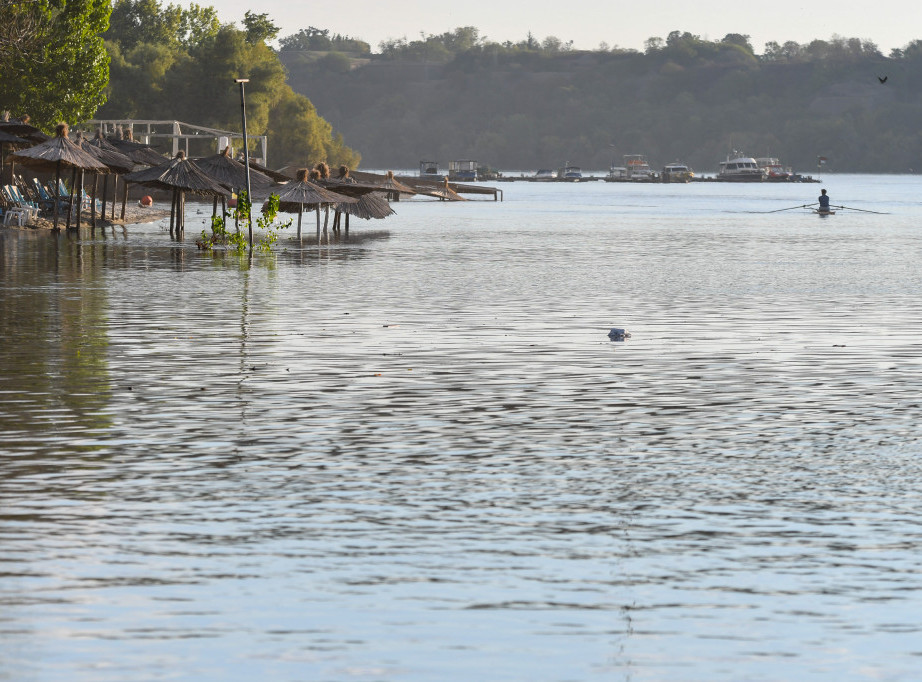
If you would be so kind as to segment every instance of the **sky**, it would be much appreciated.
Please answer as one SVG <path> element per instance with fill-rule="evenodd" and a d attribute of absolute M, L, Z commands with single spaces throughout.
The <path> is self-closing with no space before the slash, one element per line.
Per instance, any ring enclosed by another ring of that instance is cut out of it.
<path fill-rule="evenodd" d="M 524 40 L 529 31 L 539 40 L 552 35 L 564 42 L 572 41 L 575 49 L 596 49 L 602 44 L 642 50 L 647 37 L 664 37 L 673 30 L 686 31 L 710 40 L 719 40 L 729 33 L 749 34 L 756 53 L 762 53 L 766 41 L 807 43 L 814 39 L 828 39 L 834 35 L 873 41 L 884 54 L 922 37 L 922 25 L 911 19 L 919 9 L 913 0 L 878 0 L 873 3 L 820 0 L 731 0 L 465 0 L 458 2 L 431 0 L 345 0 L 341 2 L 293 2 L 289 0 L 219 0 L 215 2 L 200 0 L 197 4 L 216 8 L 222 22 L 239 22 L 248 11 L 266 15 L 281 28 L 280 38 L 311 26 L 366 41 L 376 53 L 381 41 L 400 38 L 417 39 L 423 34 L 442 34 L 464 25 L 478 28 L 481 36 L 496 42 Z M 185 0 L 173 0 L 174 4 L 189 5 Z"/>

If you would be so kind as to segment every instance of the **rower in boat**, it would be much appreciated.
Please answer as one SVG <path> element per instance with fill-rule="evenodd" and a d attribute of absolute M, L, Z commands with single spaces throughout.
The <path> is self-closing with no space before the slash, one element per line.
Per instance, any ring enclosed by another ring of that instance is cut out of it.
<path fill-rule="evenodd" d="M 821 189 L 821 195 L 818 197 L 819 207 L 816 212 L 825 215 L 834 214 L 835 212 L 830 209 L 830 198 L 827 193 L 826 189 Z"/>

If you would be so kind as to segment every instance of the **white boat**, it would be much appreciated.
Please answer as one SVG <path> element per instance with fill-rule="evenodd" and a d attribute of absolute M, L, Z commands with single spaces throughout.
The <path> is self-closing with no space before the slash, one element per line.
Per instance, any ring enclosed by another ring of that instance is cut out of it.
<path fill-rule="evenodd" d="M 563 173 L 558 172 L 558 180 L 566 182 L 580 182 L 583 178 L 580 167 L 567 165 L 563 170 Z"/>
<path fill-rule="evenodd" d="M 665 183 L 689 183 L 694 176 L 694 172 L 686 165 L 679 162 L 675 162 L 664 166 L 661 172 L 661 180 Z"/>
<path fill-rule="evenodd" d="M 719 163 L 719 168 L 716 180 L 731 182 L 760 182 L 764 180 L 765 175 L 756 162 L 755 158 L 745 156 L 739 152 L 734 152 L 732 155 L 728 155 L 726 160 Z"/>
<path fill-rule="evenodd" d="M 437 161 L 420 161 L 420 166 L 419 177 L 423 179 L 443 181 L 445 179 L 445 175 L 439 171 Z"/>
<path fill-rule="evenodd" d="M 546 182 L 555 181 L 557 178 L 557 171 L 550 169 L 539 169 L 533 177 L 533 181 L 540 182 Z"/>
<path fill-rule="evenodd" d="M 616 166 L 612 165 L 607 176 L 605 178 L 605 182 L 626 182 L 628 177 L 627 174 L 627 168 L 622 166 Z"/>
<path fill-rule="evenodd" d="M 656 172 L 651 169 L 644 155 L 636 154 L 624 155 L 624 166 L 627 170 L 627 181 L 634 182 L 651 182 L 658 179 Z"/>

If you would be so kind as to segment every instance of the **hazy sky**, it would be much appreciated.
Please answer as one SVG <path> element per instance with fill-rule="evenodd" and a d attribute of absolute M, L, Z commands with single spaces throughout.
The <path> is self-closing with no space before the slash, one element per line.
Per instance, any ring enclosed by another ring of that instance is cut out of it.
<path fill-rule="evenodd" d="M 922 36 L 922 24 L 912 19 L 918 11 L 917 3 L 906 0 L 878 0 L 872 3 L 819 0 L 636 0 L 465 0 L 459 2 L 432 0 L 356 0 L 305 2 L 286 0 L 224 0 L 217 2 L 199 1 L 198 5 L 215 6 L 222 21 L 240 21 L 247 10 L 267 14 L 281 29 L 280 38 L 311 26 L 367 41 L 377 53 L 380 41 L 393 38 L 418 39 L 421 33 L 440 34 L 460 26 L 475 26 L 486 38 L 498 42 L 523 40 L 529 31 L 538 39 L 553 35 L 565 42 L 572 40 L 576 49 L 596 49 L 601 42 L 626 48 L 643 49 L 644 40 L 652 36 L 664 37 L 673 30 L 687 31 L 715 41 L 730 33 L 750 34 L 755 51 L 761 54 L 765 42 L 793 40 L 804 44 L 815 38 L 829 39 L 833 34 L 871 40 L 885 53 Z"/>

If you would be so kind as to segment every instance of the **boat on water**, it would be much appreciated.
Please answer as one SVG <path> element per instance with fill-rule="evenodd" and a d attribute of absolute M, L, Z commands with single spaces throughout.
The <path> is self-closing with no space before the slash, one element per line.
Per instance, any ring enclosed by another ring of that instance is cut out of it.
<path fill-rule="evenodd" d="M 651 182 L 658 179 L 656 172 L 651 169 L 644 155 L 638 154 L 629 154 L 624 156 L 624 166 L 627 171 L 626 175 L 629 182 Z"/>
<path fill-rule="evenodd" d="M 735 152 L 727 156 L 726 160 L 719 163 L 719 169 L 716 178 L 719 181 L 732 182 L 761 182 L 765 179 L 765 175 L 758 165 L 755 158 L 746 156 L 739 152 Z"/>
<path fill-rule="evenodd" d="M 420 162 L 419 177 L 422 179 L 442 181 L 445 179 L 445 175 L 439 171 L 437 161 L 424 161 L 426 160 Z"/>
<path fill-rule="evenodd" d="M 565 182 L 580 182 L 583 178 L 580 167 L 567 165 L 563 170 L 563 172 L 558 171 L 558 180 Z"/>
<path fill-rule="evenodd" d="M 557 171 L 550 169 L 539 169 L 536 173 L 531 179 L 536 182 L 549 182 L 557 180 Z"/>
<path fill-rule="evenodd" d="M 603 179 L 607 182 L 627 182 L 627 168 L 622 166 L 616 166 L 612 165 L 607 176 Z"/>
<path fill-rule="evenodd" d="M 456 182 L 469 182 L 478 180 L 477 170 L 478 166 L 477 161 L 471 160 L 458 160 L 449 162 L 448 180 Z"/>
<path fill-rule="evenodd" d="M 756 163 L 763 173 L 766 181 L 779 182 L 790 182 L 794 180 L 795 175 L 793 171 L 790 167 L 784 167 L 776 157 L 760 157 L 756 159 Z"/>
<path fill-rule="evenodd" d="M 662 182 L 667 183 L 687 183 L 691 181 L 694 176 L 694 172 L 685 164 L 679 162 L 675 162 L 664 166 L 660 174 Z"/>

